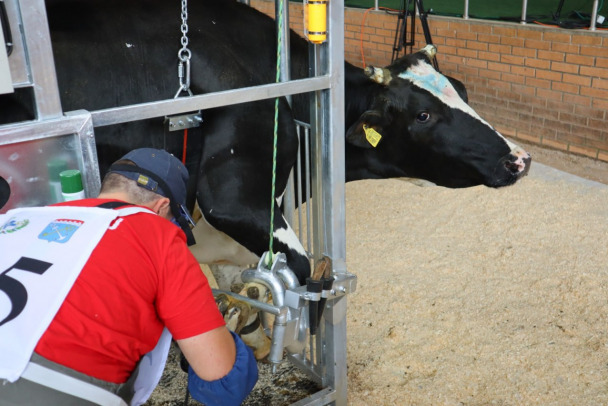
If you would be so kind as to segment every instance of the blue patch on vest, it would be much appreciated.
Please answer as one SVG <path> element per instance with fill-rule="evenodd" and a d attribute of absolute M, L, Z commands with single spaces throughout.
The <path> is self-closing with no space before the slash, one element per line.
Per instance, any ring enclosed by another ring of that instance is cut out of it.
<path fill-rule="evenodd" d="M 50 242 L 67 243 L 74 234 L 83 223 L 81 220 L 75 220 L 59 219 L 52 222 L 48 225 L 43 230 L 38 237 L 39 239 L 46 240 Z"/>

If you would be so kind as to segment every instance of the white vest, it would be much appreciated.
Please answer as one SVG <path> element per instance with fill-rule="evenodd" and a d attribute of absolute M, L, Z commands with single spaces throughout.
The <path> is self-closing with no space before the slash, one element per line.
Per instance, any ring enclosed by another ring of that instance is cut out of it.
<path fill-rule="evenodd" d="M 131 206 L 116 210 L 92 207 L 54 206 L 52 207 L 24 208 L 11 210 L 0 216 L 0 378 L 13 382 L 22 377 L 64 392 L 63 387 L 73 388 L 73 383 L 61 383 L 53 382 L 58 380 L 40 372 L 39 367 L 28 363 L 35 347 L 62 304 L 92 252 L 108 229 L 118 225 L 115 219 L 141 212 L 154 213 L 147 209 Z M 162 375 L 172 336 L 165 329 L 154 351 L 144 356 L 140 363 L 140 372 L 135 383 L 136 393 L 131 405 L 143 404 L 149 396 Z M 94 389 L 103 390 L 85 382 L 79 381 L 94 388 L 84 389 L 85 394 L 69 392 L 75 396 L 83 397 Z"/>

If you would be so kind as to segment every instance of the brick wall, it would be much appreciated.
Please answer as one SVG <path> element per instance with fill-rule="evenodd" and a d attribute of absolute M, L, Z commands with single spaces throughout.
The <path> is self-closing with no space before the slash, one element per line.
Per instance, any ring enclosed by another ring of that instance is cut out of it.
<path fill-rule="evenodd" d="M 434 44 L 438 46 L 438 61 L 441 71 L 464 82 L 469 93 L 471 107 L 508 137 L 608 162 L 608 31 L 567 30 L 531 24 L 526 25 L 478 20 L 464 20 L 455 18 L 430 16 L 429 26 Z M 396 14 L 379 11 L 346 8 L 345 13 L 345 59 L 358 66 L 369 65 L 383 66 L 390 63 L 397 21 Z M 302 8 L 300 3 L 290 3 L 290 20 L 293 29 L 302 34 Z M 274 17 L 274 1 L 252 0 L 251 5 Z M 422 30 L 418 20 L 415 50 L 424 46 Z"/>

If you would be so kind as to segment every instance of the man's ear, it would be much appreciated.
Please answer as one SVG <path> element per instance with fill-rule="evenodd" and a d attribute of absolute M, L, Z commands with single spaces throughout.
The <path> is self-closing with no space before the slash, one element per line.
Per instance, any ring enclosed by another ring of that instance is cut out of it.
<path fill-rule="evenodd" d="M 161 197 L 151 202 L 153 203 L 148 207 L 156 213 L 164 217 L 168 217 L 166 216 L 172 217 L 172 214 L 170 208 L 170 199 L 165 197 Z"/>

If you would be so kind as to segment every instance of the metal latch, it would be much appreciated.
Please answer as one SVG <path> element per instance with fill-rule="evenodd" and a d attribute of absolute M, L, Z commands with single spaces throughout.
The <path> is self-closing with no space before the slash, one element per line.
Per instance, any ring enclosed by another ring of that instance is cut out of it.
<path fill-rule="evenodd" d="M 168 123 L 168 130 L 173 131 L 182 130 L 192 128 L 199 127 L 203 121 L 202 115 L 203 114 L 199 111 L 195 113 L 189 113 L 178 115 L 172 116 L 168 116 L 165 118 L 165 122 Z"/>

